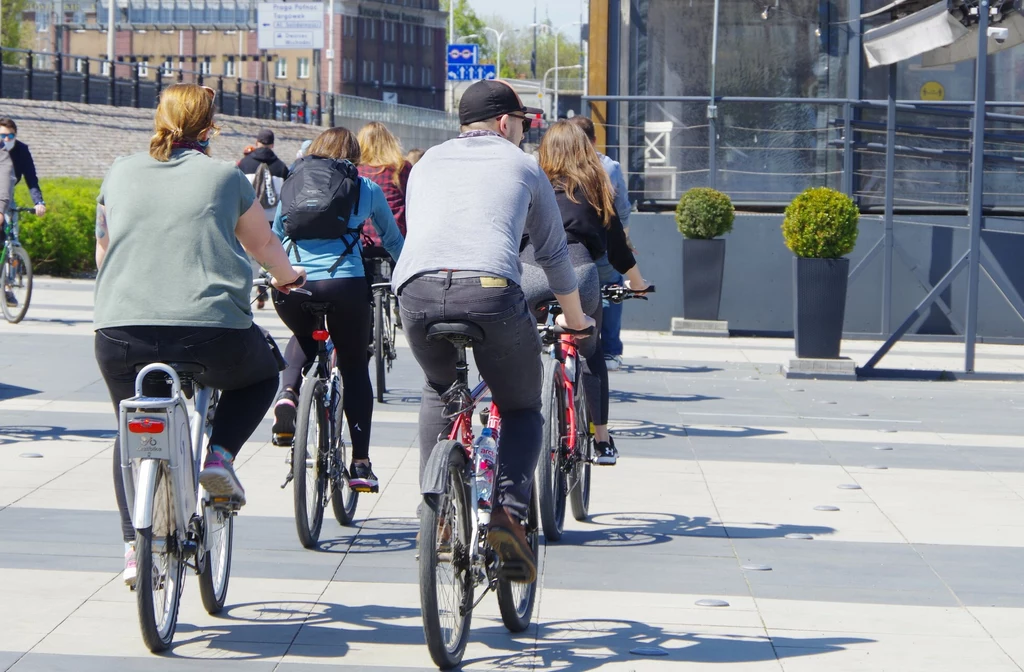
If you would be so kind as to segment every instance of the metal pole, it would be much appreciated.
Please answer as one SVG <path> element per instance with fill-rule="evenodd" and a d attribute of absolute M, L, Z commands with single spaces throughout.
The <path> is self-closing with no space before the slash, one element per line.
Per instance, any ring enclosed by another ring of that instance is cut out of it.
<path fill-rule="evenodd" d="M 555 121 L 557 121 L 559 117 L 559 61 L 559 43 L 560 31 L 555 32 L 555 60 L 553 106 L 553 112 L 552 116 Z"/>
<path fill-rule="evenodd" d="M 108 105 L 112 106 L 116 106 L 117 101 L 116 98 L 116 81 L 114 67 L 114 62 L 111 60 L 107 60 L 109 77 L 108 90 Z"/>
<path fill-rule="evenodd" d="M 30 49 L 26 55 L 26 62 L 25 83 L 23 95 L 23 99 L 32 99 L 34 64 L 34 57 L 33 53 Z"/>
<path fill-rule="evenodd" d="M 313 51 L 314 66 L 316 81 L 315 88 L 316 108 L 318 116 L 318 125 L 323 125 L 322 102 L 322 94 L 321 75 L 322 71 L 321 54 L 321 50 L 318 49 Z M 274 103 L 276 108 L 276 96 Z"/>
<path fill-rule="evenodd" d="M 973 138 L 971 152 L 971 175 L 969 209 L 970 235 L 968 278 L 967 314 L 965 332 L 965 362 L 964 369 L 966 373 L 974 372 L 978 317 L 978 300 L 980 271 L 984 168 L 985 103 L 987 96 L 987 34 L 989 23 L 989 0 L 982 0 L 979 4 L 978 41 L 975 76 L 975 93 L 973 125 Z"/>
<path fill-rule="evenodd" d="M 860 54 L 862 49 L 862 22 L 859 17 L 862 13 L 862 0 L 849 0 L 848 13 L 850 17 L 856 17 L 850 22 L 847 37 L 847 54 L 858 54 L 856 58 L 847 58 L 847 75 L 846 98 L 850 100 L 861 99 L 862 75 Z M 847 122 L 844 130 L 847 143 L 844 147 L 844 156 L 843 169 L 847 195 L 854 199 L 857 186 L 857 178 L 855 174 L 857 162 L 853 147 L 854 135 L 853 124 L 860 116 L 860 108 L 847 104 L 847 111 L 843 112 Z"/>
<path fill-rule="evenodd" d="M 87 104 L 90 102 L 90 82 L 91 84 L 90 68 L 91 58 L 86 57 L 84 60 L 83 87 L 81 97 L 81 102 Z"/>
<path fill-rule="evenodd" d="M 883 269 L 881 331 L 887 337 L 891 332 L 891 314 L 893 259 L 893 229 L 895 178 L 896 110 L 895 104 L 897 93 L 897 64 L 893 63 L 888 67 L 888 92 L 885 181 Z"/>
<path fill-rule="evenodd" d="M 707 108 L 709 153 L 708 157 L 709 173 L 708 181 L 709 187 L 716 188 L 717 182 L 717 128 L 716 124 L 717 116 L 716 91 L 717 57 L 719 18 L 719 0 L 715 0 L 713 10 L 713 27 L 711 57 L 710 92 L 710 100 Z"/>
<path fill-rule="evenodd" d="M 455 38 L 455 24 L 454 20 L 455 8 L 455 0 L 448 0 L 449 19 L 448 36 L 448 43 L 453 43 Z M 453 81 L 447 79 L 446 83 L 450 87 L 451 95 L 451 111 L 456 112 L 455 103 L 455 85 Z"/>
<path fill-rule="evenodd" d="M 333 94 L 335 85 L 334 80 L 335 75 L 334 54 L 334 0 L 329 0 L 329 17 L 328 21 L 329 29 L 329 38 L 327 54 L 328 66 L 329 71 L 327 85 L 329 94 Z"/>
<path fill-rule="evenodd" d="M 55 65 L 55 85 L 53 95 L 53 101 L 62 101 L 63 66 L 63 53 L 58 52 L 56 56 Z"/>
<path fill-rule="evenodd" d="M 114 78 L 113 64 L 115 53 L 116 16 L 116 0 L 107 0 L 108 4 L 108 11 L 107 50 L 107 57 L 112 62 L 110 76 Z"/>

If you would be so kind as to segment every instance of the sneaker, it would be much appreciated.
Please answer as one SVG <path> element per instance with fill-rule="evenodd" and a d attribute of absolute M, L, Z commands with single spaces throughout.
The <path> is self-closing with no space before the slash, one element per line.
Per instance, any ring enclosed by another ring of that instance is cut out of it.
<path fill-rule="evenodd" d="M 8 306 L 16 307 L 19 304 L 15 296 L 11 290 L 5 290 L 4 293 L 5 299 Z"/>
<path fill-rule="evenodd" d="M 369 463 L 361 463 L 353 462 L 350 467 L 349 472 L 350 476 L 349 481 L 349 486 L 353 491 L 363 493 L 377 493 L 379 490 L 379 482 L 372 470 L 372 465 Z"/>
<path fill-rule="evenodd" d="M 623 363 L 623 359 L 621 355 L 616 355 L 612 356 L 606 356 L 605 359 L 606 367 L 608 371 L 614 371 L 620 369 Z"/>
<path fill-rule="evenodd" d="M 613 439 L 608 442 L 597 442 L 595 448 L 596 464 L 610 466 L 617 464 L 618 452 L 614 445 Z"/>
<path fill-rule="evenodd" d="M 240 505 L 246 503 L 245 492 L 233 468 L 233 459 L 227 457 L 218 449 L 212 449 L 206 459 L 203 468 L 199 476 L 200 483 L 211 497 L 226 497 L 238 500 Z"/>
<path fill-rule="evenodd" d="M 134 544 L 127 543 L 125 553 L 125 562 L 123 576 L 124 584 L 133 589 L 134 589 L 137 578 L 137 559 Z"/>
<path fill-rule="evenodd" d="M 284 446 L 288 447 L 292 445 L 296 421 L 296 400 L 293 394 L 286 391 L 277 402 L 274 409 L 275 420 L 272 429 L 272 443 L 276 446 Z"/>
<path fill-rule="evenodd" d="M 498 506 L 492 514 L 486 540 L 498 555 L 501 561 L 500 572 L 505 579 L 517 583 L 533 583 L 536 579 L 536 562 L 533 551 L 530 547 L 523 524 L 503 506 Z"/>

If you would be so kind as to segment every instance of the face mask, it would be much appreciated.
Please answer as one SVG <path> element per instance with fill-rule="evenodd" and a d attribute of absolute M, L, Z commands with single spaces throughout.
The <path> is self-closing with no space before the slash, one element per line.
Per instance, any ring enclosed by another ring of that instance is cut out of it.
<path fill-rule="evenodd" d="M 15 141 L 13 140 L 5 140 L 3 143 L 3 149 L 8 151 L 14 147 Z"/>
<path fill-rule="evenodd" d="M 209 145 L 211 140 L 207 139 L 205 140 L 201 140 L 197 141 L 197 144 L 204 149 L 206 149 Z"/>

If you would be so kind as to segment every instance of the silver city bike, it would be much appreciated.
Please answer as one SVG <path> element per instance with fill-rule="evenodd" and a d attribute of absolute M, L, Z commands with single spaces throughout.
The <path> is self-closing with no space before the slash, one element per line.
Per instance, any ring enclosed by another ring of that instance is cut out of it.
<path fill-rule="evenodd" d="M 152 363 L 140 369 L 136 377 L 135 396 L 120 403 L 119 428 L 122 476 L 136 538 L 137 578 L 134 588 L 143 640 L 153 653 L 168 649 L 175 633 L 185 568 L 191 568 L 198 575 L 201 598 L 207 613 L 218 614 L 224 606 L 230 575 L 234 517 L 242 502 L 229 497 L 212 497 L 200 487 L 198 475 L 209 448 L 212 423 L 220 392 L 197 382 L 194 377 L 205 369 L 196 363 Z M 150 397 L 142 395 L 144 378 L 163 376 L 171 385 L 170 397 Z M 188 407 L 188 399 L 192 400 L 192 411 Z"/>

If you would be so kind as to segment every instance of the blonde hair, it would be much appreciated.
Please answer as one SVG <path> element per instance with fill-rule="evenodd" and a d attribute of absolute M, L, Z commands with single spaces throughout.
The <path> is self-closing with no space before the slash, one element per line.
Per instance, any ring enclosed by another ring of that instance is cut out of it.
<path fill-rule="evenodd" d="M 421 159 L 425 152 L 425 150 L 418 148 L 414 148 L 409 151 L 406 157 L 406 159 L 410 164 L 414 165 Z"/>
<path fill-rule="evenodd" d="M 381 122 L 370 122 L 361 128 L 358 134 L 358 141 L 361 148 L 363 165 L 377 168 L 379 173 L 389 167 L 393 170 L 392 180 L 396 186 L 400 186 L 400 174 L 406 162 L 400 143 L 396 137 Z"/>
<path fill-rule="evenodd" d="M 611 181 L 600 163 L 596 151 L 582 129 L 566 120 L 561 120 L 552 125 L 543 138 L 538 153 L 539 164 L 546 174 L 554 187 L 562 189 L 573 202 L 578 203 L 575 195 L 576 189 L 581 189 L 587 202 L 597 210 L 606 229 L 610 224 L 614 209 Z"/>
<path fill-rule="evenodd" d="M 339 160 L 347 160 L 357 166 L 361 160 L 360 145 L 353 134 L 346 127 L 333 127 L 321 133 L 312 143 L 304 155 Z"/>
<path fill-rule="evenodd" d="M 179 83 L 167 87 L 161 94 L 154 120 L 154 134 L 151 138 L 149 153 L 157 161 L 166 161 L 170 158 L 174 142 L 183 141 L 196 141 L 203 132 L 209 130 L 215 132 L 219 130 L 213 123 L 215 107 L 211 89 L 193 84 Z"/>

